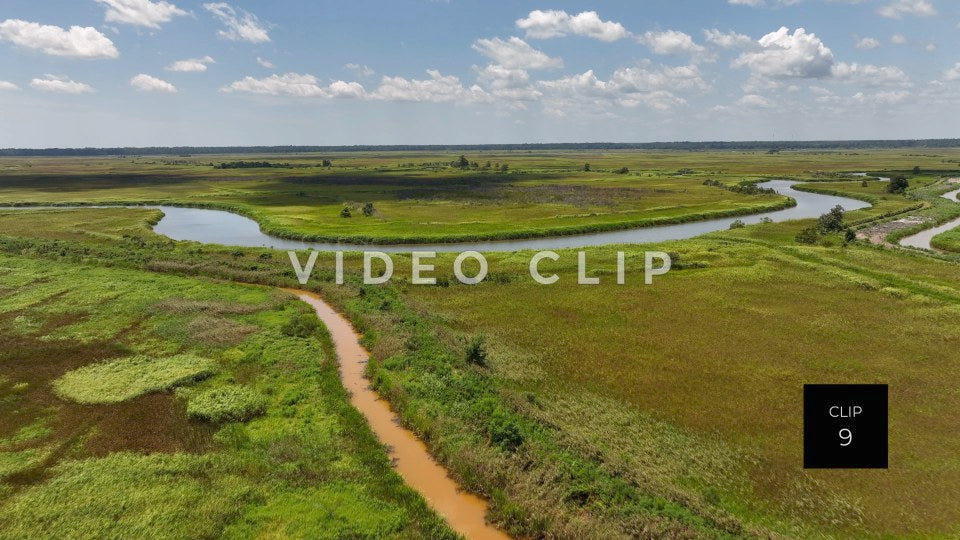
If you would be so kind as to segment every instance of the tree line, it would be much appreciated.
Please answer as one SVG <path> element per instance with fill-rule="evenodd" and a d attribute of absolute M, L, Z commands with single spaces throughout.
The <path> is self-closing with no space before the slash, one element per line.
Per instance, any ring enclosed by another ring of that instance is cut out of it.
<path fill-rule="evenodd" d="M 342 146 L 222 146 L 200 147 L 181 146 L 165 147 L 61 148 L 12 148 L 0 149 L 0 156 L 6 157 L 132 156 L 155 155 L 177 155 L 182 156 L 218 154 L 275 154 L 333 152 L 414 151 L 520 151 L 587 150 L 730 150 L 753 151 L 863 149 L 938 148 L 960 147 L 960 139 L 906 139 L 902 140 L 799 141 L 693 141 L 630 143 L 605 142 L 597 143 L 480 144 L 474 145 L 364 145 Z"/>

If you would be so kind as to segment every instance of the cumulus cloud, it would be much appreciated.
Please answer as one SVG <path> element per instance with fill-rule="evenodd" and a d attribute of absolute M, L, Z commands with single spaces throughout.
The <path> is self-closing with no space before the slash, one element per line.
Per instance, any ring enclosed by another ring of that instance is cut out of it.
<path fill-rule="evenodd" d="M 509 68 L 499 65 L 489 65 L 482 68 L 473 67 L 477 74 L 477 83 L 492 97 L 499 98 L 514 107 L 523 107 L 523 102 L 533 101 L 538 99 L 543 95 L 536 87 L 531 84 L 530 77 L 526 70 Z"/>
<path fill-rule="evenodd" d="M 0 80 L 0 91 L 4 91 L 19 90 L 19 87 L 15 84 L 11 82 Z"/>
<path fill-rule="evenodd" d="M 163 1 L 156 2 L 149 0 L 95 0 L 106 6 L 105 21 L 130 24 L 154 28 L 159 28 L 160 24 L 168 22 L 175 16 L 185 16 L 187 12 L 170 3 Z"/>
<path fill-rule="evenodd" d="M 619 69 L 614 72 L 609 80 L 601 80 L 591 69 L 584 73 L 538 83 L 545 95 L 545 105 L 555 114 L 571 110 L 603 109 L 612 106 L 630 107 L 645 106 L 653 110 L 664 111 L 687 104 L 686 100 L 675 94 L 676 90 L 706 90 L 710 87 L 702 78 L 697 66 L 654 67 L 647 62 L 640 66 Z"/>
<path fill-rule="evenodd" d="M 244 41 L 252 43 L 270 42 L 270 38 L 266 29 L 255 15 L 242 9 L 237 9 L 224 2 L 217 3 L 205 3 L 204 8 L 215 16 L 226 28 L 217 32 L 219 37 L 234 41 Z"/>
<path fill-rule="evenodd" d="M 960 80 L 960 63 L 957 63 L 952 67 L 946 70 L 943 75 L 944 80 L 949 81 L 956 81 Z"/>
<path fill-rule="evenodd" d="M 728 3 L 732 5 L 741 5 L 753 7 L 759 7 L 765 5 L 765 0 L 728 0 Z"/>
<path fill-rule="evenodd" d="M 774 105 L 765 97 L 755 94 L 748 94 L 741 97 L 737 102 L 738 105 L 746 107 L 759 108 L 769 108 Z"/>
<path fill-rule="evenodd" d="M 575 15 L 571 15 L 561 10 L 534 10 L 529 13 L 527 17 L 516 20 L 516 26 L 526 32 L 526 37 L 536 39 L 542 39 L 575 35 L 581 35 L 604 41 L 615 41 L 631 35 L 620 22 L 608 21 L 603 21 L 595 11 L 585 11 Z"/>
<path fill-rule="evenodd" d="M 165 68 L 167 71 L 182 72 L 204 72 L 208 69 L 208 65 L 216 62 L 211 56 L 205 56 L 200 58 L 182 60 L 174 62 Z"/>
<path fill-rule="evenodd" d="M 723 32 L 717 29 L 709 29 L 704 31 L 707 42 L 725 49 L 740 49 L 749 48 L 757 44 L 753 40 L 750 36 L 731 31 L 729 32 Z"/>
<path fill-rule="evenodd" d="M 59 26 L 47 25 L 15 19 L 8 19 L 0 23 L 0 40 L 8 41 L 24 48 L 37 49 L 49 55 L 82 59 L 117 58 L 119 53 L 112 41 L 93 27 L 72 26 L 67 31 Z"/>
<path fill-rule="evenodd" d="M 878 9 L 878 14 L 884 17 L 894 19 L 899 19 L 906 15 L 911 16 L 935 16 L 937 12 L 930 0 L 893 0 L 892 2 Z"/>
<path fill-rule="evenodd" d="M 65 77 L 47 74 L 42 78 L 35 78 L 31 80 L 30 86 L 41 91 L 55 93 L 78 94 L 94 92 L 94 88 L 87 84 L 73 81 Z"/>
<path fill-rule="evenodd" d="M 129 84 L 133 87 L 140 91 L 150 92 L 177 93 L 176 87 L 168 82 L 158 78 L 145 74 L 139 74 L 130 79 Z"/>
<path fill-rule="evenodd" d="M 260 57 L 256 57 L 256 61 L 259 66 L 269 69 L 273 69 L 275 66 L 273 63 L 266 59 Z"/>
<path fill-rule="evenodd" d="M 744 52 L 732 63 L 733 67 L 748 67 L 754 74 L 777 79 L 800 78 L 820 78 L 830 76 L 834 59 L 832 51 L 813 33 L 808 33 L 802 28 L 798 28 L 791 34 L 788 28 L 783 27 L 764 36 L 758 42 L 759 48 L 755 51 Z"/>
<path fill-rule="evenodd" d="M 372 99 L 392 101 L 427 102 L 468 102 L 488 99 L 486 95 L 478 85 L 468 89 L 464 88 L 458 77 L 450 75 L 445 76 L 436 70 L 426 70 L 430 78 L 421 80 L 386 76 L 382 78 L 380 85 L 371 95 Z"/>
<path fill-rule="evenodd" d="M 534 48 L 518 37 L 512 37 L 505 41 L 499 38 L 489 39 L 479 39 L 472 44 L 473 49 L 489 58 L 495 63 L 507 68 L 530 69 L 539 69 L 558 68 L 564 66 L 561 58 L 554 58 Z"/>
<path fill-rule="evenodd" d="M 691 36 L 683 32 L 671 30 L 659 32 L 648 31 L 638 38 L 638 42 L 647 45 L 654 53 L 664 55 L 689 54 L 699 54 L 705 52 L 706 49 L 702 46 L 695 43 Z"/>
<path fill-rule="evenodd" d="M 878 48 L 882 45 L 880 43 L 877 39 L 869 37 L 865 37 L 858 40 L 855 46 L 859 49 L 866 50 L 870 50 Z"/>
<path fill-rule="evenodd" d="M 248 76 L 220 89 L 224 92 L 244 92 L 258 94 L 278 96 L 311 97 L 322 97 L 326 96 L 325 88 L 319 84 L 318 79 L 312 75 L 291 73 L 280 75 L 275 74 L 262 79 L 258 79 Z"/>
<path fill-rule="evenodd" d="M 891 38 L 891 43 L 897 45 L 902 45 L 907 43 L 907 38 L 901 34 L 894 34 Z"/>
<path fill-rule="evenodd" d="M 849 82 L 863 86 L 911 86 L 910 78 L 899 68 L 895 66 L 878 66 L 874 65 L 841 62 L 834 65 L 831 70 L 831 75 L 838 81 Z"/>

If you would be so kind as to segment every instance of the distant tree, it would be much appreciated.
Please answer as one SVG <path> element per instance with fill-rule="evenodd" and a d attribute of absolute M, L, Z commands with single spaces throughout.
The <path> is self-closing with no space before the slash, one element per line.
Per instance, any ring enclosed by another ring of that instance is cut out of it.
<path fill-rule="evenodd" d="M 739 219 L 738 219 L 731 223 L 730 228 L 731 230 L 736 229 L 745 228 L 746 226 L 745 222 Z"/>
<path fill-rule="evenodd" d="M 623 167 L 621 168 L 616 170 L 615 172 L 618 174 L 628 174 L 629 172 L 629 168 L 627 167 Z"/>
<path fill-rule="evenodd" d="M 348 206 L 344 206 L 340 212 L 340 217 L 343 218 L 348 218 L 352 217 L 352 214 L 350 209 Z"/>
<path fill-rule="evenodd" d="M 371 202 L 367 202 L 363 207 L 362 211 L 364 215 L 364 216 L 369 217 L 373 215 L 375 211 L 374 204 Z"/>
<path fill-rule="evenodd" d="M 820 216 L 818 220 L 818 227 L 825 232 L 838 232 L 843 230 L 843 208 L 838 204 L 827 213 Z"/>
<path fill-rule="evenodd" d="M 505 173 L 509 171 L 509 165 L 505 163 L 500 166 L 500 172 Z"/>
<path fill-rule="evenodd" d="M 891 193 L 903 194 L 909 186 L 909 182 L 903 175 L 899 175 L 892 179 L 887 187 L 887 191 Z"/>
<path fill-rule="evenodd" d="M 921 173 L 921 169 L 919 166 L 915 166 L 913 169 L 913 173 L 914 175 L 918 175 Z"/>
<path fill-rule="evenodd" d="M 856 240 L 856 232 L 851 228 L 847 228 L 845 234 L 845 242 L 848 243 L 852 242 Z"/>
<path fill-rule="evenodd" d="M 461 155 L 455 163 L 455 166 L 461 169 L 465 169 L 469 168 L 470 164 L 469 160 L 463 155 Z"/>
<path fill-rule="evenodd" d="M 327 159 L 323 159 L 322 162 L 322 167 L 331 167 L 332 165 L 332 164 L 331 160 Z"/>
<path fill-rule="evenodd" d="M 583 170 L 585 172 L 590 172 L 590 165 L 591 164 L 587 163 L 585 165 L 584 163 Z"/>

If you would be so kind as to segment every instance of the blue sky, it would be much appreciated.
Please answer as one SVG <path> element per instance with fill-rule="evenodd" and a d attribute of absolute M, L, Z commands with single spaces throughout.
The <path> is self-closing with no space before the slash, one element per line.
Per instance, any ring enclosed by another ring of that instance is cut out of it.
<path fill-rule="evenodd" d="M 0 15 L 0 147 L 311 144 L 398 144 L 785 139 L 928 138 L 960 136 L 960 4 L 945 0 L 731 0 L 501 2 L 406 0 L 197 2 L 182 0 L 3 0 Z"/>

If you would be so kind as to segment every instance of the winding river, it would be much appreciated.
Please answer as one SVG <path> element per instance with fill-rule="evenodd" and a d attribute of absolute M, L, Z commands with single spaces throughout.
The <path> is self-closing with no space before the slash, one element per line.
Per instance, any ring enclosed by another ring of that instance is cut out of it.
<path fill-rule="evenodd" d="M 268 235 L 262 232 L 256 222 L 244 216 L 221 210 L 165 206 L 139 206 L 160 209 L 165 215 L 154 227 L 155 232 L 176 240 L 246 247 L 266 247 L 284 250 L 302 250 L 313 249 L 325 251 L 377 250 L 387 252 L 429 251 L 444 252 L 458 252 L 470 250 L 485 252 L 506 252 L 524 250 L 544 250 L 622 244 L 646 243 L 685 239 L 716 231 L 729 229 L 730 225 L 738 219 L 747 224 L 757 223 L 766 218 L 776 221 L 782 221 L 818 217 L 838 205 L 849 211 L 869 207 L 868 203 L 856 199 L 798 191 L 791 187 L 798 182 L 785 180 L 771 180 L 758 185 L 796 200 L 796 207 L 744 216 L 713 219 L 671 225 L 655 226 L 585 234 L 501 241 L 480 241 L 432 244 L 362 244 L 289 240 Z M 26 207 L 14 207 L 21 210 L 75 207 Z"/>

